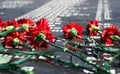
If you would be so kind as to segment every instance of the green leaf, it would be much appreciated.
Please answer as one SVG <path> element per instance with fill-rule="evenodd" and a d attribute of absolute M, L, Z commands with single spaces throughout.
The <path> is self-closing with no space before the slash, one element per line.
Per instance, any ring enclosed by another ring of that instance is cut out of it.
<path fill-rule="evenodd" d="M 104 67 L 107 71 L 110 70 L 110 66 L 108 62 L 107 61 L 103 64 L 104 66 Z"/>
<path fill-rule="evenodd" d="M 33 56 L 34 55 L 29 55 L 26 57 L 12 62 L 12 64 L 19 64 L 23 63 L 28 60 L 32 58 Z"/>
<path fill-rule="evenodd" d="M 5 29 L 6 31 L 10 31 L 14 29 L 14 26 L 7 26 Z"/>
<path fill-rule="evenodd" d="M 106 70 L 107 71 L 103 71 L 99 69 L 96 70 L 98 71 L 94 74 L 112 74 Z"/>
<path fill-rule="evenodd" d="M 0 32 L 0 37 L 3 37 L 10 33 L 14 31 L 14 29 L 10 29 L 12 30 L 3 31 L 5 32 Z"/>
<path fill-rule="evenodd" d="M 35 67 L 30 67 L 24 66 L 26 67 L 22 67 L 22 71 L 23 69 L 26 73 L 27 74 L 34 74 L 33 70 L 34 68 Z"/>
<path fill-rule="evenodd" d="M 63 50 L 65 53 L 68 49 L 69 48 L 64 48 Z"/>
<path fill-rule="evenodd" d="M 79 67 L 80 66 L 79 63 L 73 63 L 73 64 L 75 67 Z"/>
<path fill-rule="evenodd" d="M 92 32 L 97 31 L 100 29 L 100 28 L 94 25 L 92 25 L 91 30 Z"/>
<path fill-rule="evenodd" d="M 1 54 L 0 55 L 0 64 L 6 63 L 10 61 L 12 57 L 7 55 L 8 56 Z M 3 47 L 1 41 L 0 44 L 0 52 L 4 53 L 5 51 L 5 49 Z"/>
<path fill-rule="evenodd" d="M 61 59 L 61 56 L 55 56 L 55 58 L 60 59 Z"/>
<path fill-rule="evenodd" d="M 0 64 L 7 63 L 11 60 L 12 57 L 11 56 L 7 56 L 2 54 L 0 54 Z"/>
<path fill-rule="evenodd" d="M 23 29 L 27 31 L 29 27 L 29 25 L 28 24 L 24 24 L 22 25 Z"/>
<path fill-rule="evenodd" d="M 76 36 L 77 34 L 77 32 L 75 28 L 70 29 L 69 31 L 72 36 Z"/>
<path fill-rule="evenodd" d="M 108 48 L 109 51 L 115 52 L 119 52 L 120 50 L 119 48 Z"/>
<path fill-rule="evenodd" d="M 64 48 L 67 43 L 68 43 L 67 39 L 63 44 Z"/>
<path fill-rule="evenodd" d="M 1 41 L 0 43 L 0 52 L 5 52 L 5 49 L 3 47 Z"/>
<path fill-rule="evenodd" d="M 117 35 L 112 35 L 109 37 L 113 40 L 118 41 L 116 40 L 120 41 L 120 37 Z"/>

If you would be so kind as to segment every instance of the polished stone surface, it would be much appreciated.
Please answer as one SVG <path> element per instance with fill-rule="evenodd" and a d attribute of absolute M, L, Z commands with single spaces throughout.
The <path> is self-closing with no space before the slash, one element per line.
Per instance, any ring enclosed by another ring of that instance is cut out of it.
<path fill-rule="evenodd" d="M 78 23 L 83 26 L 83 33 L 86 34 L 86 30 L 85 29 L 87 22 L 94 19 L 98 20 L 99 23 L 101 28 L 107 27 L 111 24 L 115 24 L 116 25 L 120 28 L 120 24 L 119 26 L 120 20 L 120 0 L 0 0 L 0 18 L 3 18 L 4 21 L 13 18 L 19 19 L 22 18 L 30 18 L 34 21 L 36 21 L 43 17 L 47 19 L 49 21 L 49 25 L 53 34 L 58 35 L 62 35 L 61 29 L 63 25 L 71 21 L 74 22 Z M 31 61 L 33 62 L 28 62 L 22 65 L 33 66 L 36 68 L 34 70 L 35 74 L 87 74 L 82 72 L 84 71 L 82 70 L 76 70 L 72 68 L 64 68 L 61 66 L 57 66 L 53 65 L 45 64 L 41 62 L 35 62 Z M 60 54 L 63 58 L 67 60 L 69 59 L 68 54 L 58 53 L 56 53 L 57 55 Z M 120 73 L 120 69 L 116 69 L 116 72 L 115 70 L 115 66 L 111 71 L 116 73 L 119 71 Z M 84 63 L 77 59 L 74 59 L 81 64 L 86 66 Z M 92 57 L 85 57 L 88 58 L 94 58 Z M 118 65 L 117 66 L 118 68 Z"/>

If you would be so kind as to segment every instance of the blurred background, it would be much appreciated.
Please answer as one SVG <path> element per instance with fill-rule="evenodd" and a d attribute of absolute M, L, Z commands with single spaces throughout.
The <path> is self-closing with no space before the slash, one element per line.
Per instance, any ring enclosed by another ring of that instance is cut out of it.
<path fill-rule="evenodd" d="M 96 20 L 99 22 L 101 28 L 107 27 L 111 24 L 115 24 L 116 25 L 120 28 L 120 24 L 119 26 L 120 20 L 120 0 L 0 0 L 0 18 L 2 18 L 4 22 L 5 21 L 9 20 L 13 18 L 17 19 L 26 18 L 30 18 L 34 21 L 36 21 L 43 17 L 47 19 L 52 32 L 57 35 L 62 35 L 61 30 L 62 26 L 67 23 L 71 21 L 74 22 L 78 23 L 83 26 L 83 28 L 85 28 L 87 23 L 91 20 L 95 19 Z M 35 74 L 72 74 L 83 74 L 85 73 L 80 73 L 79 70 L 71 69 L 67 69 L 46 64 L 43 63 L 33 62 L 33 64 L 35 67 Z M 31 66 L 30 62 L 27 62 L 25 65 Z M 84 34 L 86 34 L 86 30 L 84 29 L 83 29 Z"/>

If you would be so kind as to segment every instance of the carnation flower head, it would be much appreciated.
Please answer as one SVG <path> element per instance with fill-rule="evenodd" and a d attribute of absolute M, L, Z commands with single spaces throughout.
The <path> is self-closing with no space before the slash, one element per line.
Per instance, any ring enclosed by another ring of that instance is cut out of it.
<path fill-rule="evenodd" d="M 70 23 L 65 24 L 62 29 L 64 37 L 67 39 L 72 39 L 76 36 L 82 37 L 82 26 L 78 24 L 73 22 L 68 22 Z"/>
<path fill-rule="evenodd" d="M 6 37 L 5 35 L 3 42 L 3 46 L 12 46 L 10 47 L 14 46 L 17 46 L 21 44 L 22 43 L 26 42 L 26 41 L 23 34 L 22 34 L 18 32 L 11 32 L 13 33 L 9 33 Z"/>
<path fill-rule="evenodd" d="M 40 49 L 38 48 L 43 47 L 47 48 L 48 46 L 48 44 L 44 41 L 42 40 L 47 40 L 49 42 L 53 42 L 54 38 L 53 34 L 50 32 L 50 27 L 49 29 L 48 23 L 46 19 L 43 18 L 41 19 L 40 20 L 36 22 L 36 27 L 35 28 L 31 28 L 29 33 L 28 34 L 27 39 L 28 37 L 29 43 L 30 45 L 36 49 Z"/>
<path fill-rule="evenodd" d="M 111 26 L 104 29 L 103 30 L 101 36 L 101 43 L 104 44 L 112 44 L 114 39 L 113 40 L 113 35 L 115 39 L 116 38 L 115 35 L 116 36 L 120 37 L 120 34 L 118 29 L 117 26 L 113 25 L 109 25 Z"/>
<path fill-rule="evenodd" d="M 91 20 L 93 21 L 88 22 L 86 29 L 88 33 L 88 35 L 93 36 L 97 35 L 97 31 L 99 30 L 99 26 L 98 28 L 99 25 L 97 21 L 95 20 Z"/>

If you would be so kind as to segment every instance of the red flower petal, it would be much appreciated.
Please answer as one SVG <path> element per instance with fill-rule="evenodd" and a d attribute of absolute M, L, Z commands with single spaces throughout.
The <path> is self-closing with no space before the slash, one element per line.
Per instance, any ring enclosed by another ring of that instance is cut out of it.
<path fill-rule="evenodd" d="M 49 33 L 50 31 L 50 27 L 49 29 L 48 23 L 46 19 L 43 18 L 41 19 L 37 22 L 35 23 L 37 24 L 36 28 L 39 32 L 40 31 L 45 34 L 45 33 Z"/>
<path fill-rule="evenodd" d="M 2 22 L 2 18 L 0 18 L 0 25 Z"/>
<path fill-rule="evenodd" d="M 97 35 L 97 31 L 93 31 L 92 33 L 92 26 L 94 26 L 98 27 L 99 25 L 97 21 L 95 20 L 91 20 L 93 21 L 88 22 L 86 29 L 89 35 L 92 36 Z"/>
<path fill-rule="evenodd" d="M 26 24 L 30 26 L 33 26 L 34 24 L 32 20 L 27 18 L 22 18 L 24 19 L 21 19 L 17 21 L 19 25 L 20 24 L 22 25 L 25 24 Z"/>
<path fill-rule="evenodd" d="M 11 26 L 18 27 L 19 25 L 15 19 L 13 18 L 12 20 L 8 20 L 7 22 L 7 26 Z"/>
<path fill-rule="evenodd" d="M 113 25 L 111 25 L 111 26 L 104 29 L 103 30 L 101 36 L 101 43 L 104 44 L 112 44 L 112 39 L 109 37 L 112 35 L 116 35 L 120 36 L 119 29 L 118 31 L 117 26 Z"/>
<path fill-rule="evenodd" d="M 20 42 L 26 42 L 26 41 L 23 34 L 21 34 L 17 32 L 13 32 L 4 37 L 3 45 L 6 46 L 15 46 L 11 43 L 12 39 L 16 38 L 19 39 Z"/>
<path fill-rule="evenodd" d="M 74 28 L 77 33 L 76 32 L 77 36 L 80 36 L 81 38 L 82 34 L 82 26 L 80 26 L 80 25 L 76 23 L 71 22 L 63 26 L 62 30 L 65 38 L 69 39 L 73 39 L 74 35 L 73 37 L 69 31 L 70 30 Z"/>
<path fill-rule="evenodd" d="M 39 36 L 40 32 L 41 34 L 45 35 L 45 39 L 50 42 L 53 42 L 54 37 L 50 32 L 50 28 L 48 27 L 48 23 L 46 19 L 43 18 L 41 19 L 36 23 L 37 25 L 35 28 L 31 28 L 29 33 L 28 34 L 27 39 L 28 37 L 29 43 L 30 45 L 37 49 L 39 49 L 41 47 L 46 47 L 44 48 L 48 47 L 48 44 L 46 42 L 42 41 L 38 41 L 38 42 L 35 40 L 38 34 Z"/>
<path fill-rule="evenodd" d="M 5 28 L 7 26 L 7 22 L 1 22 L 0 25 L 1 28 Z"/>

